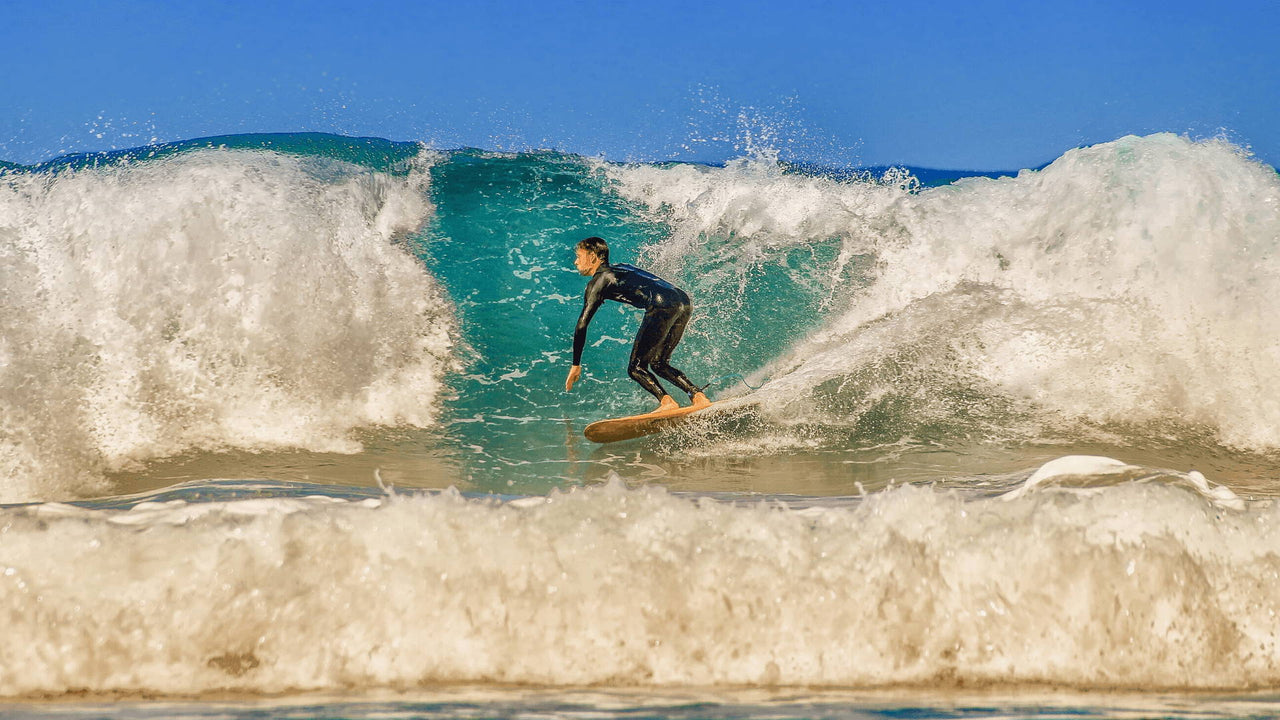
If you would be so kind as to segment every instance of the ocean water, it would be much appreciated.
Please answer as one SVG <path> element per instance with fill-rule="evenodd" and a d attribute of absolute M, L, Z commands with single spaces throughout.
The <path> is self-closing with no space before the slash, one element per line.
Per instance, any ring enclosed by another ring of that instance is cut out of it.
<path fill-rule="evenodd" d="M 792 166 L 765 152 L 720 165 L 614 163 L 564 154 L 434 150 L 412 143 L 306 134 L 232 136 L 5 168 L 0 176 L 0 709 L 6 717 L 1268 717 L 1280 714 L 1280 506 L 1280 175 L 1230 143 L 1153 134 L 1071 150 L 1037 171 L 943 175 L 898 168 L 854 173 Z M 650 268 L 691 291 L 696 315 L 674 360 L 720 404 L 673 431 L 631 442 L 595 447 L 580 435 L 588 421 L 645 410 L 653 401 L 625 377 L 636 311 L 608 305 L 593 320 L 580 386 L 562 390 L 584 281 L 572 268 L 572 244 L 590 234 L 608 238 L 615 258 Z"/>

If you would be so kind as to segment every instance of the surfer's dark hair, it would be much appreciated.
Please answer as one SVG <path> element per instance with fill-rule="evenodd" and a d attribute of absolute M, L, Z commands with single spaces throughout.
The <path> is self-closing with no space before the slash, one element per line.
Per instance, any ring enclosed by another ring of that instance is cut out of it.
<path fill-rule="evenodd" d="M 609 265 L 609 249 L 605 240 L 599 237 L 592 236 L 582 240 L 577 243 L 577 247 L 583 250 L 594 254 L 601 259 L 604 264 Z"/>

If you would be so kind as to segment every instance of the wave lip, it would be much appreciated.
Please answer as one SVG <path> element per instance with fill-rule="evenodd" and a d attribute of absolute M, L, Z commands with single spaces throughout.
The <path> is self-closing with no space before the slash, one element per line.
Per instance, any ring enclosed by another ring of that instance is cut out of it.
<path fill-rule="evenodd" d="M 0 565 L 0 613 L 9 618 L 0 655 L 0 696 L 73 691 L 195 693 L 231 688 L 253 692 L 458 682 L 657 686 L 798 685 L 840 687 L 1047 684 L 1080 688 L 1244 689 L 1280 682 L 1279 626 L 1271 610 L 1280 577 L 1280 544 L 1273 503 L 1259 501 L 1231 511 L 1187 486 L 1122 481 L 1084 489 L 1037 487 L 1016 498 L 982 497 L 909 486 L 869 495 L 853 505 L 738 504 L 613 485 L 504 503 L 451 493 L 346 501 L 326 497 L 263 499 L 216 503 L 144 503 L 131 510 L 90 510 L 50 504 L 0 510 L 7 557 Z"/>
<path fill-rule="evenodd" d="M 406 175 L 372 173 L 339 161 L 266 152 L 199 150 L 154 159 L 44 172 L 10 172 L 0 181 L 0 308 L 0 501 L 31 500 L 101 491 L 103 473 L 144 460 L 191 450 L 290 448 L 352 451 L 351 429 L 372 423 L 433 423 L 433 402 L 451 360 L 455 332 L 450 306 L 434 280 L 401 244 L 429 218 L 433 209 L 425 194 L 431 157 L 424 153 Z"/>

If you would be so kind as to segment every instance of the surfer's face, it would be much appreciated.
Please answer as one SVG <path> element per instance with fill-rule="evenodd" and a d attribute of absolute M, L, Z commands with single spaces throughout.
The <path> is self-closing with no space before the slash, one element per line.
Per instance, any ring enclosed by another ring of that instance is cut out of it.
<path fill-rule="evenodd" d="M 594 275 L 601 262 L 600 258 L 594 253 L 585 250 L 581 248 L 575 248 L 575 267 L 581 275 L 588 276 Z"/>

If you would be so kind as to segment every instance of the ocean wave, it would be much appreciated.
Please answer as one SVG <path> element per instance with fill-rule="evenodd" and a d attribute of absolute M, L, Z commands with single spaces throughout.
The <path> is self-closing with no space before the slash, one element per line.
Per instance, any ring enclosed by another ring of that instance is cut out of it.
<path fill-rule="evenodd" d="M 465 682 L 565 685 L 782 685 L 868 687 L 892 684 L 1011 685 L 1041 683 L 1086 688 L 1251 688 L 1280 682 L 1280 654 L 1272 600 L 1280 590 L 1280 537 L 1274 503 L 1223 496 L 1221 489 L 1155 474 L 1143 480 L 1102 459 L 1068 458 L 1042 470 L 1026 488 L 1002 498 L 905 485 L 844 503 L 726 502 L 611 484 L 507 502 L 445 493 L 345 500 L 322 496 L 189 503 L 171 499 L 113 511 L 47 504 L 0 509 L 0 612 L 8 619 L 0 657 L 0 696 L 81 691 L 191 693 L 230 689 L 252 692 Z M 1091 476 L 1083 488 L 1066 481 Z"/>
<path fill-rule="evenodd" d="M 1120 426 L 1139 436 L 1209 437 L 1213 443 L 1261 453 L 1280 449 L 1280 406 L 1266 390 L 1280 380 L 1280 346 L 1273 342 L 1280 313 L 1280 175 L 1219 139 L 1199 142 L 1168 134 L 1134 137 L 1070 151 L 1044 169 L 1002 178 L 967 178 L 941 188 L 920 189 L 901 177 L 843 180 L 799 175 L 753 160 L 718 168 L 623 166 L 610 169 L 617 191 L 673 226 L 673 237 L 648 250 L 657 263 L 710 268 L 712 294 L 717 268 L 774 265 L 798 249 L 829 248 L 806 263 L 787 262 L 786 273 L 808 273 L 827 289 L 820 321 L 805 335 L 756 360 L 756 378 L 771 380 L 754 398 L 777 421 L 822 423 L 871 431 L 877 443 L 924 432 L 949 442 L 957 437 L 1056 442 Z M 792 301 L 766 295 L 750 272 L 737 275 L 755 305 Z"/>
<path fill-rule="evenodd" d="M 48 499 L 103 491 L 103 473 L 187 450 L 290 448 L 351 451 L 358 448 L 350 431 L 369 424 L 430 424 L 455 337 L 450 304 L 423 265 L 404 246 L 405 237 L 422 226 L 434 209 L 425 194 L 432 155 L 424 150 L 406 173 L 376 173 L 338 160 L 249 150 L 193 150 L 145 161 L 125 156 L 105 165 L 8 172 L 0 177 L 0 472 L 0 501 Z"/>

